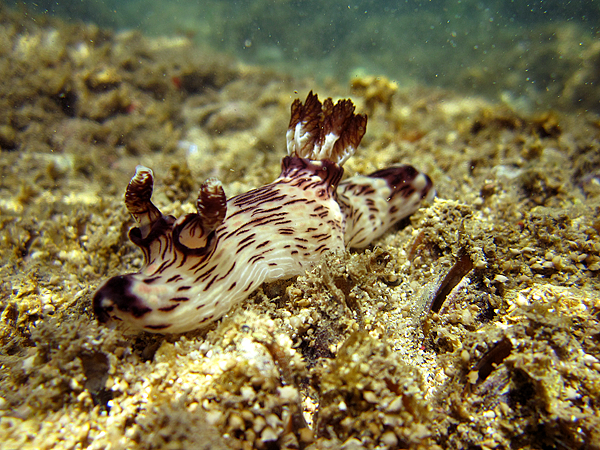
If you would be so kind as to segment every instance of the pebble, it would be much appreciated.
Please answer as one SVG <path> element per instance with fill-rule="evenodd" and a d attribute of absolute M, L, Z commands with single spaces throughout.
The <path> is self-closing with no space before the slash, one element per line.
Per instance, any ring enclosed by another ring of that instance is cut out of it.
<path fill-rule="evenodd" d="M 266 421 L 264 417 L 260 416 L 256 416 L 256 417 L 253 423 L 253 430 L 257 433 L 261 432 L 264 429 L 266 425 Z"/>
<path fill-rule="evenodd" d="M 380 438 L 380 440 L 382 443 L 390 448 L 395 448 L 395 447 L 398 443 L 398 441 L 397 437 L 394 432 L 390 431 L 385 431 Z"/>
<path fill-rule="evenodd" d="M 393 400 L 392 401 L 387 408 L 387 412 L 394 413 L 398 412 L 402 409 L 403 405 L 402 396 L 398 396 Z"/>
<path fill-rule="evenodd" d="M 294 403 L 299 401 L 299 394 L 296 388 L 292 386 L 284 386 L 277 389 L 280 398 L 287 403 Z"/>
<path fill-rule="evenodd" d="M 368 402 L 374 404 L 378 402 L 378 398 L 377 398 L 376 394 L 371 391 L 367 391 L 363 393 L 363 398 Z"/>
<path fill-rule="evenodd" d="M 277 435 L 273 429 L 269 427 L 266 427 L 261 434 L 261 440 L 264 442 L 269 442 L 277 440 L 278 436 Z"/>
<path fill-rule="evenodd" d="M 464 348 L 461 352 L 461 360 L 465 363 L 469 362 L 470 358 L 470 352 L 465 349 Z"/>
<path fill-rule="evenodd" d="M 479 378 L 479 374 L 478 371 L 471 371 L 467 376 L 468 380 L 470 384 L 476 384 Z"/>
<path fill-rule="evenodd" d="M 282 425 L 282 423 L 280 419 L 276 414 L 272 413 L 266 416 L 266 423 L 273 429 L 277 428 L 277 427 Z"/>
<path fill-rule="evenodd" d="M 230 415 L 229 420 L 229 426 L 234 430 L 244 430 L 244 421 L 241 416 L 236 413 L 234 413 Z"/>

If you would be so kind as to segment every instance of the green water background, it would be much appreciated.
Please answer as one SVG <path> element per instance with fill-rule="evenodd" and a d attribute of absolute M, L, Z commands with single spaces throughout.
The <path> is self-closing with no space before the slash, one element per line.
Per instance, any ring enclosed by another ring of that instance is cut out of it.
<path fill-rule="evenodd" d="M 527 108 L 569 107 L 600 110 L 598 89 L 600 74 L 600 53 L 598 26 L 600 19 L 600 1 L 502 1 L 454 0 L 424 1 L 384 1 L 368 0 L 349 2 L 307 0 L 303 1 L 241 0 L 188 0 L 166 1 L 147 0 L 65 1 L 44 1 L 7 3 L 30 13 L 58 15 L 70 20 L 82 20 L 118 30 L 135 29 L 150 35 L 186 35 L 199 45 L 242 58 L 246 62 L 280 70 L 302 76 L 311 75 L 320 81 L 331 79 L 344 83 L 356 76 L 367 74 L 388 76 L 403 86 L 418 84 L 437 86 L 508 102 Z"/>

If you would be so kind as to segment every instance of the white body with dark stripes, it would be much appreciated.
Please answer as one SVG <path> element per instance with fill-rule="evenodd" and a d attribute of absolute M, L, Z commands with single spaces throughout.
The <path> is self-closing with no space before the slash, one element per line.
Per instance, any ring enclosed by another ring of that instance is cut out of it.
<path fill-rule="evenodd" d="M 319 261 L 325 253 L 365 247 L 396 223 L 416 210 L 424 199 L 433 196 L 431 179 L 407 165 L 382 170 L 367 176 L 356 176 L 339 183 L 343 173 L 341 164 L 353 154 L 365 132 L 366 116 L 354 114 L 354 107 L 349 100 L 339 101 L 335 106 L 329 98 L 323 104 L 311 92 L 304 104 L 294 101 L 287 137 L 289 155 L 283 159 L 281 176 L 272 183 L 227 200 L 219 181 L 212 178 L 203 184 L 197 202 L 197 213 L 177 218 L 163 215 L 151 202 L 153 175 L 152 170 L 139 166 L 127 189 L 125 204 L 139 226 L 130 230 L 130 239 L 144 251 L 145 264 L 140 272 L 111 278 L 98 288 L 93 300 L 94 313 L 102 323 L 111 319 L 125 322 L 134 328 L 163 333 L 179 333 L 199 328 L 222 317 L 235 304 L 245 299 L 263 283 L 299 275 Z"/>

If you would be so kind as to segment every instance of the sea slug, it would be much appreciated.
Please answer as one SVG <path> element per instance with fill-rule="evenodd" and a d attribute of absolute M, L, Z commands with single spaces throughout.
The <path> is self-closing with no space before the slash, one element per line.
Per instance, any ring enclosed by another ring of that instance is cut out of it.
<path fill-rule="evenodd" d="M 165 215 L 152 203 L 153 171 L 139 165 L 126 190 L 125 203 L 138 226 L 130 230 L 129 237 L 144 253 L 144 263 L 140 272 L 112 277 L 99 286 L 93 298 L 93 310 L 100 323 L 111 319 L 125 322 L 134 328 L 161 333 L 178 333 L 200 328 L 222 317 L 237 303 L 244 300 L 263 283 L 297 276 L 319 261 L 328 252 L 338 252 L 350 248 L 363 248 L 379 237 L 391 226 L 417 209 L 423 200 L 434 195 L 430 178 L 407 164 L 378 171 L 368 176 L 354 176 L 340 183 L 343 173 L 342 164 L 354 153 L 366 130 L 367 116 L 355 113 L 351 100 L 340 100 L 334 105 L 330 97 L 322 103 L 311 91 L 305 102 L 294 100 L 291 109 L 291 118 L 286 136 L 288 155 L 282 159 L 282 174 L 272 183 L 227 200 L 220 182 L 212 177 L 201 186 L 196 204 L 198 212 L 177 218 Z"/>

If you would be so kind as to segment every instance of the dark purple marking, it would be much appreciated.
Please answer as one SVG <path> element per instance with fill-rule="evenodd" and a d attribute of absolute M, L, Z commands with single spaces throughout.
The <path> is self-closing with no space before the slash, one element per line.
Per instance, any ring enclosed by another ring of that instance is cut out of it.
<path fill-rule="evenodd" d="M 236 265 L 236 263 L 235 261 L 229 270 L 228 270 L 226 274 L 225 274 L 219 278 L 218 277 L 218 281 L 220 281 L 228 277 L 230 274 L 234 269 Z"/>
<path fill-rule="evenodd" d="M 159 276 L 155 276 L 157 277 L 147 278 L 142 281 L 146 284 L 151 284 L 160 279 L 161 277 Z"/>
<path fill-rule="evenodd" d="M 315 200 L 309 200 L 305 198 L 300 198 L 296 199 L 288 200 L 289 201 L 285 202 L 283 206 L 289 206 L 298 203 L 310 204 L 315 203 Z"/>
<path fill-rule="evenodd" d="M 256 249 L 259 249 L 269 244 L 271 242 L 267 240 L 260 244 L 256 246 Z"/>
<path fill-rule="evenodd" d="M 165 307 L 158 308 L 158 310 L 164 312 L 168 312 L 173 310 L 180 306 L 180 303 L 176 303 Z"/>
<path fill-rule="evenodd" d="M 205 272 L 204 272 L 200 275 L 194 280 L 194 284 L 198 283 L 200 281 L 204 281 L 210 277 L 211 273 L 215 270 L 217 266 L 213 266 Z"/>
<path fill-rule="evenodd" d="M 246 248 L 256 242 L 254 240 L 250 240 L 252 241 L 247 242 L 236 250 L 236 254 L 240 253 L 242 251 Z M 253 235 L 249 237 L 253 237 L 256 235 Z"/>
<path fill-rule="evenodd" d="M 248 259 L 248 264 L 254 264 L 259 261 L 264 259 L 266 258 L 262 255 L 255 255 Z"/>
<path fill-rule="evenodd" d="M 161 273 L 165 270 L 171 266 L 176 263 L 177 259 L 176 257 L 171 260 L 168 259 L 163 262 L 155 272 L 156 273 Z"/>
<path fill-rule="evenodd" d="M 171 326 L 171 324 L 161 324 L 159 325 L 147 325 L 143 327 L 150 330 L 160 330 L 165 329 Z"/>
<path fill-rule="evenodd" d="M 209 290 L 212 285 L 219 277 L 219 275 L 218 274 L 214 276 L 205 287 L 204 290 L 205 291 Z"/>
<path fill-rule="evenodd" d="M 139 297 L 129 291 L 132 284 L 130 275 L 123 275 L 114 277 L 106 281 L 102 287 L 96 292 L 93 298 L 93 310 L 96 316 L 101 323 L 107 322 L 111 317 L 110 313 L 115 308 L 125 313 L 129 313 L 136 318 L 140 318 L 153 310 L 143 303 Z M 110 306 L 102 306 L 105 300 L 109 300 Z"/>

